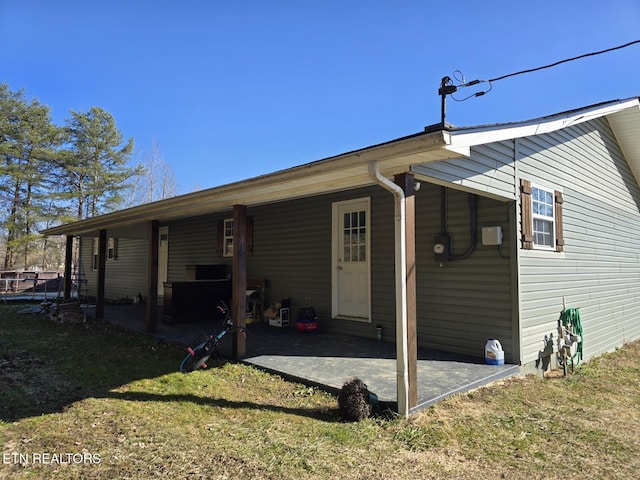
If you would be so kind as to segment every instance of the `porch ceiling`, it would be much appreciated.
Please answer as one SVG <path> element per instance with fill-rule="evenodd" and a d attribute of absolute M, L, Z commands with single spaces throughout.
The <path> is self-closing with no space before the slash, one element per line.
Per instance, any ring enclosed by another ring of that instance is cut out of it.
<path fill-rule="evenodd" d="M 444 160 L 459 157 L 461 153 L 448 150 L 443 132 L 439 130 L 434 132 L 421 133 L 364 149 L 238 182 L 142 205 L 48 229 L 42 233 L 49 235 L 92 235 L 103 229 L 126 231 L 128 227 L 152 220 L 167 221 L 211 213 L 227 211 L 238 203 L 249 207 L 365 186 L 373 184 L 368 174 L 368 162 L 376 160 L 382 174 L 390 178 L 395 174 L 408 171 L 413 164 Z"/>

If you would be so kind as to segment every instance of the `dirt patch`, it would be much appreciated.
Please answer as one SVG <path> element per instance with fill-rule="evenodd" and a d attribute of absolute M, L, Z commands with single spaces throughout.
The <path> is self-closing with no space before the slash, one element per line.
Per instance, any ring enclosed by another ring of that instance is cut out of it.
<path fill-rule="evenodd" d="M 550 370 L 546 372 L 545 371 L 544 377 L 548 379 L 552 379 L 567 378 L 568 373 L 566 376 L 563 370 L 559 370 L 555 369 L 554 370 Z"/>

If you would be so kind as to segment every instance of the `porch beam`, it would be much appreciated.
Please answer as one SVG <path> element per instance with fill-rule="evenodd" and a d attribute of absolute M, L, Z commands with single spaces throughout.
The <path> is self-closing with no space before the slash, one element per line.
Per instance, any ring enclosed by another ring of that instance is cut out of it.
<path fill-rule="evenodd" d="M 64 264 L 64 278 L 63 299 L 66 301 L 70 299 L 72 290 L 72 273 L 73 251 L 73 236 L 69 234 L 66 238 L 65 263 Z"/>
<path fill-rule="evenodd" d="M 416 263 L 415 195 L 415 182 L 414 175 L 410 173 L 403 173 L 395 176 L 394 181 L 405 193 L 405 227 L 406 299 L 407 333 L 408 377 L 409 382 L 408 397 L 408 404 L 410 410 L 418 405 L 417 383 L 417 311 L 416 302 L 417 298 Z"/>
<path fill-rule="evenodd" d="M 146 306 L 145 329 L 147 333 L 155 333 L 157 330 L 158 304 L 158 283 L 159 233 L 159 220 L 151 220 L 148 225 L 148 250 L 147 255 L 148 259 L 147 280 L 147 299 Z"/>
<path fill-rule="evenodd" d="M 234 321 L 237 327 L 245 327 L 246 305 L 246 283 L 247 275 L 246 271 L 247 249 L 247 207 L 244 205 L 234 205 L 233 210 L 233 241 L 232 280 L 232 309 Z M 246 338 L 237 331 L 233 333 L 232 354 L 233 358 L 238 359 L 243 358 L 246 353 Z"/>
<path fill-rule="evenodd" d="M 106 263 L 107 239 L 107 231 L 103 229 L 99 231 L 98 242 L 98 260 L 96 303 L 96 318 L 100 319 L 104 318 L 105 298 Z"/>

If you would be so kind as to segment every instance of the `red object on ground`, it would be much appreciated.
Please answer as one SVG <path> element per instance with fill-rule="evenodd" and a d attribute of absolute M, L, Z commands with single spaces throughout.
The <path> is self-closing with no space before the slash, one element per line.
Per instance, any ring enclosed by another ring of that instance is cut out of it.
<path fill-rule="evenodd" d="M 297 331 L 302 332 L 308 332 L 317 331 L 318 327 L 318 322 L 298 322 L 297 321 L 296 326 Z"/>

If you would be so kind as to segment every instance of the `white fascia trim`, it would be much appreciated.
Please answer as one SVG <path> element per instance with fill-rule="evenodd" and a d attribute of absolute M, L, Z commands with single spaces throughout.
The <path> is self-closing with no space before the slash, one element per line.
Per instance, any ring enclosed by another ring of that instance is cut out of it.
<path fill-rule="evenodd" d="M 598 106 L 590 107 L 564 114 L 526 121 L 506 124 L 475 127 L 449 132 L 447 149 L 454 151 L 468 147 L 511 139 L 548 133 L 597 118 L 615 113 L 630 108 L 637 108 L 639 104 L 639 98 L 616 101 L 604 106 Z"/>
<path fill-rule="evenodd" d="M 453 137 L 452 132 L 443 131 L 443 137 L 445 144 L 444 148 L 449 151 L 456 153 L 463 157 L 470 157 L 471 153 L 470 145 L 465 145 L 458 141 Z"/>

